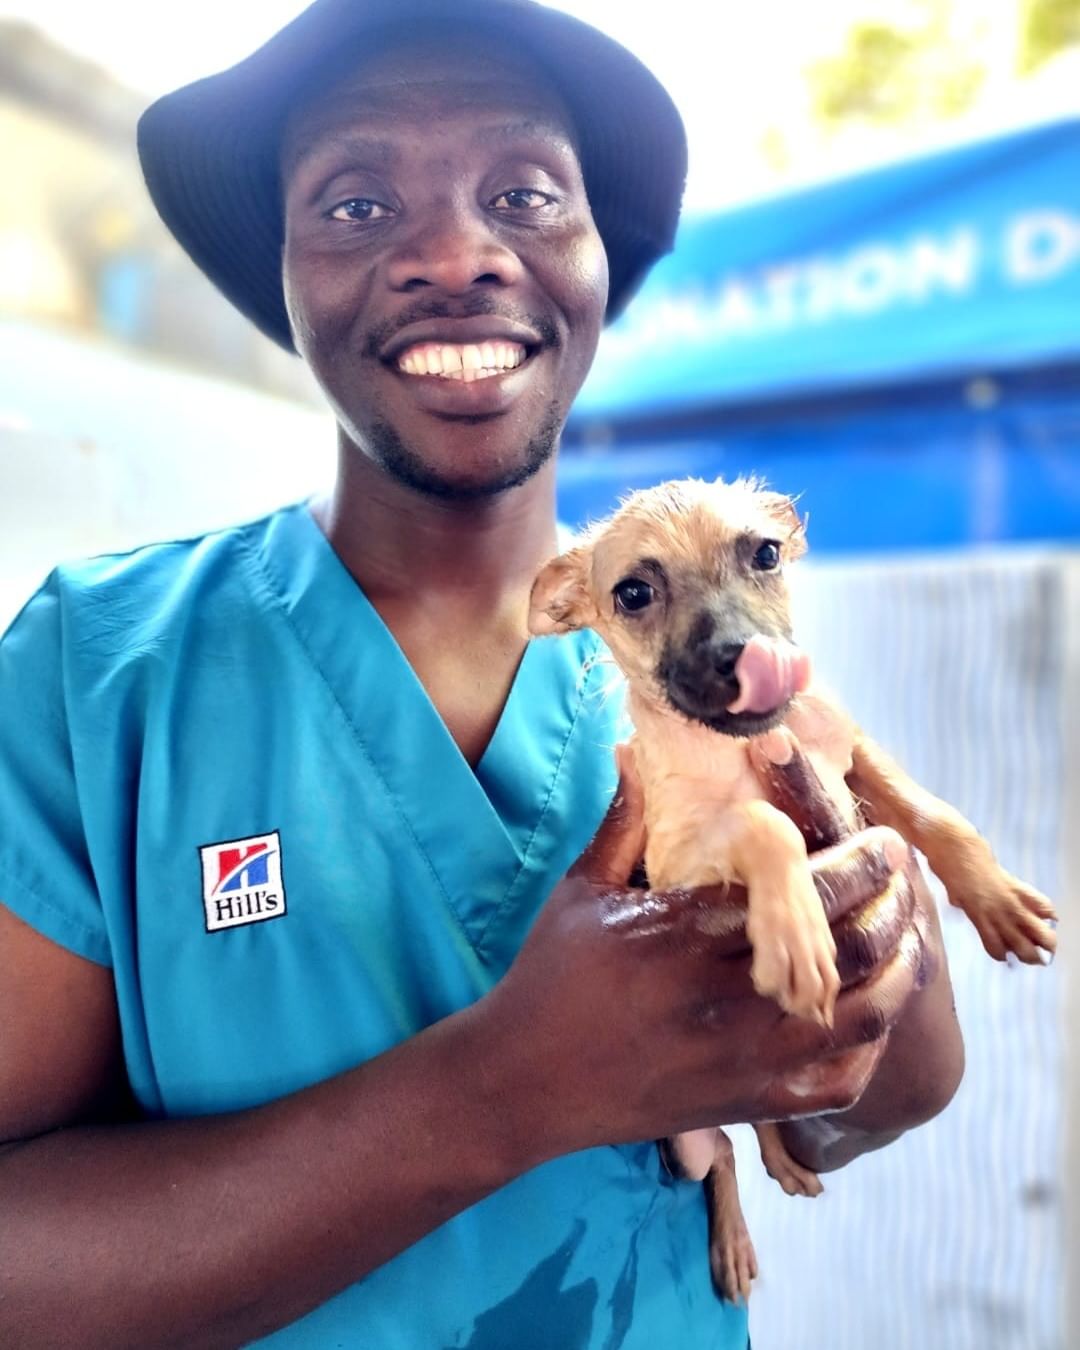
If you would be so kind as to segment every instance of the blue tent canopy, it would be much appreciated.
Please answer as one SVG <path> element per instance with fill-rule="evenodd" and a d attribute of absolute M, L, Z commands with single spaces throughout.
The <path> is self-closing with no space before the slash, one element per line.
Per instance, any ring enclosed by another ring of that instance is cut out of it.
<path fill-rule="evenodd" d="M 845 510 L 824 533 L 827 548 L 1080 537 L 1080 118 L 1012 132 L 711 216 L 684 220 L 675 252 L 658 265 L 623 319 L 606 333 L 568 432 L 559 503 L 570 521 L 606 511 L 621 488 L 688 473 L 764 472 L 783 489 L 817 495 L 813 485 L 847 486 Z M 880 502 L 883 490 L 896 506 L 871 543 L 851 497 Z M 822 504 L 812 501 L 817 528 Z"/>
<path fill-rule="evenodd" d="M 686 219 L 673 254 L 659 264 L 622 320 L 604 337 L 597 362 L 577 405 L 578 417 L 619 416 L 784 395 L 1027 364 L 1080 360 L 1080 118 L 1019 131 L 712 216 Z"/>

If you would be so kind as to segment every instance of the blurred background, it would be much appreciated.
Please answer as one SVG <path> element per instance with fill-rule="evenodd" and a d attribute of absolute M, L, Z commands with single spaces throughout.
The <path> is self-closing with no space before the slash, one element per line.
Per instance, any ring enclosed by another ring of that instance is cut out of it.
<path fill-rule="evenodd" d="M 559 509 L 571 526 L 606 512 L 625 489 L 677 476 L 755 472 L 802 498 L 812 550 L 799 582 L 799 635 L 859 719 L 927 785 L 959 805 L 992 840 L 1003 862 L 1055 897 L 1063 914 L 1064 955 L 1047 971 L 996 967 L 952 910 L 943 915 L 970 1065 L 958 1098 L 940 1120 L 831 1179 L 815 1203 L 785 1199 L 740 1141 L 740 1178 L 763 1272 L 751 1308 L 757 1350 L 1075 1350 L 1080 1344 L 1080 1072 L 1068 921 L 1080 902 L 1080 717 L 1068 698 L 1080 679 L 1080 0 L 759 0 L 748 6 L 570 0 L 563 5 L 633 48 L 667 84 L 686 119 L 692 148 L 687 213 L 676 252 L 659 266 L 623 320 L 608 333 L 564 441 Z M 0 0 L 0 629 L 56 561 L 234 522 L 325 486 L 333 470 L 334 427 L 305 371 L 233 312 L 164 232 L 143 191 L 134 150 L 135 118 L 154 95 L 239 59 L 303 7 L 288 0 L 232 8 L 193 0 L 175 10 L 115 0 Z"/>

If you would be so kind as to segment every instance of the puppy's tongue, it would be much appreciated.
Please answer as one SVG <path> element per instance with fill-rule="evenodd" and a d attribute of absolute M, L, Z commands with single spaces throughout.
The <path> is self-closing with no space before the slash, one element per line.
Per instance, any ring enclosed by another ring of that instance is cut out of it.
<path fill-rule="evenodd" d="M 758 714 L 770 712 L 780 707 L 793 695 L 806 689 L 810 681 L 810 659 L 805 652 L 785 640 L 768 638 L 759 634 L 746 643 L 736 663 L 734 673 L 739 683 L 739 695 L 726 709 L 732 713 L 750 712 Z"/>

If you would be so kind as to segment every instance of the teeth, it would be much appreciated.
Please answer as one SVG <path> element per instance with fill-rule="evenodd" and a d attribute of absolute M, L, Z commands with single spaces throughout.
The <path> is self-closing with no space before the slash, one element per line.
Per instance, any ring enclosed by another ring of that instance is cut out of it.
<path fill-rule="evenodd" d="M 476 379 L 492 377 L 518 367 L 526 358 L 525 348 L 519 344 L 500 341 L 486 341 L 482 343 L 463 344 L 421 343 L 409 348 L 398 357 L 398 369 L 406 374 L 435 376 L 471 382 Z"/>

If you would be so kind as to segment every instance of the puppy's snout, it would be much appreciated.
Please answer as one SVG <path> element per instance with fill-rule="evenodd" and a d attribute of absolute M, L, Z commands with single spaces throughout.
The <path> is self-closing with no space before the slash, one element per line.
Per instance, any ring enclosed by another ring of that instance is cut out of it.
<path fill-rule="evenodd" d="M 726 680 L 733 680 L 735 676 L 735 668 L 745 644 L 733 642 L 710 643 L 710 656 L 713 669 L 720 678 Z"/>
<path fill-rule="evenodd" d="M 728 616 L 717 617 L 708 613 L 700 613 L 694 620 L 683 643 L 670 645 L 666 648 L 657 673 L 671 703 L 677 710 L 714 728 L 735 735 L 747 735 L 752 721 L 746 717 L 734 717 L 729 710 L 741 694 L 742 672 L 736 673 L 751 638 L 740 633 L 741 625 L 728 624 Z"/>
<path fill-rule="evenodd" d="M 734 640 L 720 629 L 712 615 L 705 613 L 696 618 L 683 644 L 669 647 L 661 664 L 661 678 L 677 698 L 690 705 L 722 710 L 738 693 L 736 666 L 745 645 L 743 640 Z"/>
<path fill-rule="evenodd" d="M 715 617 L 706 610 L 696 617 L 687 637 L 687 652 L 690 660 L 702 673 L 711 672 L 724 681 L 733 680 L 736 664 L 745 643 L 727 640 L 718 632 Z"/>

